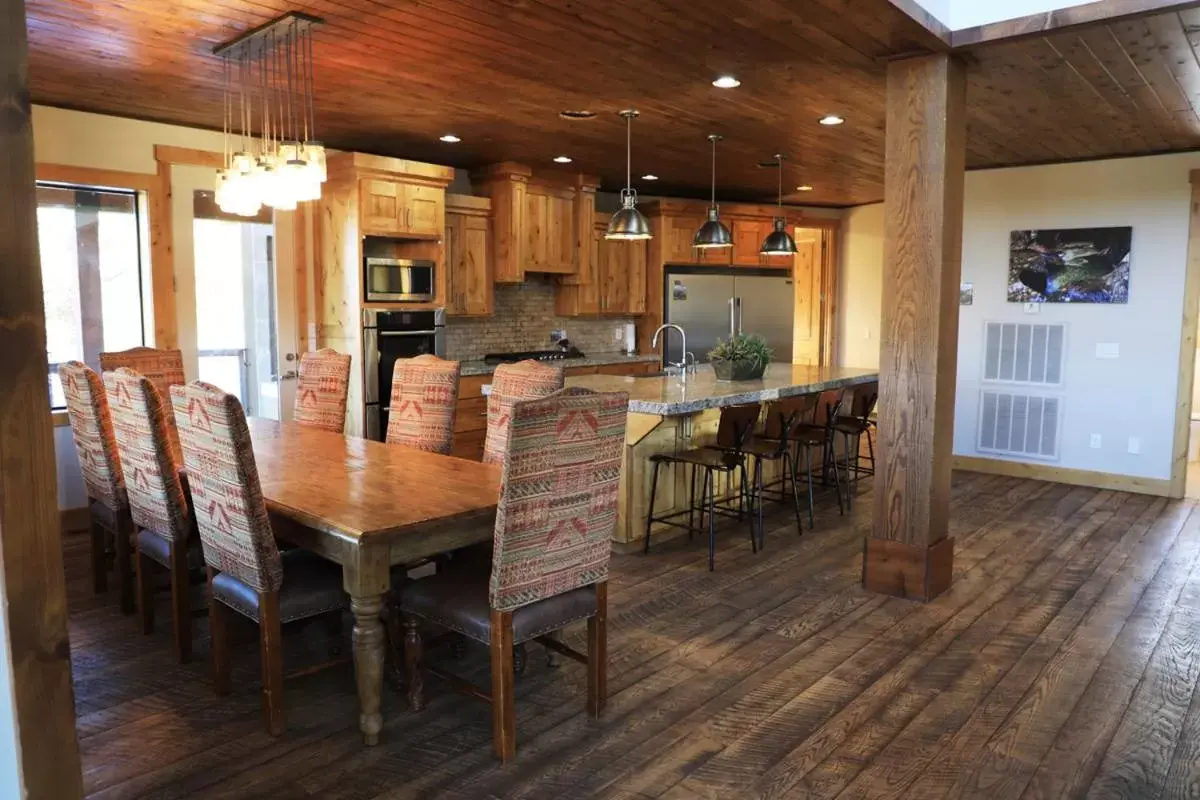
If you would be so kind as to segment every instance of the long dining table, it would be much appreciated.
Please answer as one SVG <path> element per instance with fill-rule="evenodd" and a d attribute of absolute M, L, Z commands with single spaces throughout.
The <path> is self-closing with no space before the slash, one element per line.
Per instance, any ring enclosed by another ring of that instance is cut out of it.
<path fill-rule="evenodd" d="M 261 485 L 276 537 L 312 551 L 341 565 L 354 619 L 353 654 L 360 709 L 360 726 L 366 745 L 377 745 L 382 727 L 381 702 L 386 643 L 381 613 L 391 582 L 391 568 L 492 538 L 501 476 L 500 467 L 337 434 L 294 423 L 251 417 L 248 422 Z"/>

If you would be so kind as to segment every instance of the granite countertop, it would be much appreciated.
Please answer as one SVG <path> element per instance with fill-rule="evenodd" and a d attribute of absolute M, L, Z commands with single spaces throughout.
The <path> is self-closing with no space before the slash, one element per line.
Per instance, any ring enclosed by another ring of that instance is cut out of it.
<path fill-rule="evenodd" d="M 678 376 L 629 377 L 623 376 L 589 375 L 567 378 L 567 385 L 583 387 L 599 391 L 626 391 L 630 395 L 629 412 L 664 416 L 685 415 L 713 408 L 755 402 L 765 402 L 785 397 L 845 387 L 878 380 L 877 370 L 834 367 L 819 367 L 778 363 L 771 363 L 763 379 L 758 381 L 728 382 L 717 380 L 711 366 L 702 365 L 682 383 Z"/>
<path fill-rule="evenodd" d="M 579 358 L 564 359 L 545 363 L 561 366 L 565 369 L 590 366 L 602 366 L 631 363 L 660 362 L 660 356 L 656 354 L 638 355 L 630 355 L 619 353 L 598 353 Z M 496 364 L 488 364 L 481 360 L 462 361 L 461 370 L 461 376 L 474 376 L 491 374 L 495 371 Z"/>

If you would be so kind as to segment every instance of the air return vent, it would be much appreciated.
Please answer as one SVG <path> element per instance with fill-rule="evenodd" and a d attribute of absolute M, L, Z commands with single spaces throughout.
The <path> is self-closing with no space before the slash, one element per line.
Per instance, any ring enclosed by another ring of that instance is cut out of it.
<path fill-rule="evenodd" d="M 1061 402 L 1060 398 L 985 390 L 981 394 L 978 443 L 978 451 L 1051 459 L 1058 458 Z"/>
<path fill-rule="evenodd" d="M 1062 386 L 1065 333 L 1065 325 L 987 322 L 985 329 L 984 381 L 989 381 Z"/>

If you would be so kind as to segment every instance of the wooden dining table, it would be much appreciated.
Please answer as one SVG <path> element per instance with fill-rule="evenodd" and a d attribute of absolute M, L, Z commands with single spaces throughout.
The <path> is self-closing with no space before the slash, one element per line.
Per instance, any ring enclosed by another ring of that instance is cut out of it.
<path fill-rule="evenodd" d="M 501 474 L 500 467 L 337 434 L 294 423 L 250 417 L 248 422 L 261 485 L 276 537 L 319 554 L 341 565 L 354 619 L 353 654 L 360 709 L 360 727 L 367 745 L 377 745 L 382 726 L 381 701 L 385 654 L 385 633 L 380 614 L 391 585 L 391 568 L 492 538 Z"/>

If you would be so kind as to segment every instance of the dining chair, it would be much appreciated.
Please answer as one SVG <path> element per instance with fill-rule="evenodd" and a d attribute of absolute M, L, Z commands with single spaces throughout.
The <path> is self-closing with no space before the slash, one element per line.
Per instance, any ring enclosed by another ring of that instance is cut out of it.
<path fill-rule="evenodd" d="M 390 398 L 388 424 L 385 440 L 387 444 L 398 444 L 429 452 L 449 455 L 452 448 L 461 364 L 457 361 L 446 361 L 434 355 L 423 355 L 412 358 L 395 360 Z"/>
<path fill-rule="evenodd" d="M 119 583 L 120 607 L 123 614 L 134 614 L 135 608 L 131 555 L 132 520 L 107 396 L 99 375 L 81 361 L 69 361 L 60 365 L 58 372 L 65 396 L 68 418 L 75 443 L 88 500 L 93 590 L 98 594 L 106 591 L 110 541 L 116 564 Z"/>
<path fill-rule="evenodd" d="M 169 436 L 166 418 L 174 413 L 148 378 L 129 369 L 122 368 L 103 374 L 119 456 L 127 479 L 126 488 L 131 516 L 136 532 L 136 579 L 143 634 L 152 634 L 154 626 L 154 603 L 151 564 L 158 564 L 169 573 L 174 644 L 178 661 L 190 660 L 192 645 L 191 606 L 189 601 L 190 575 L 203 565 L 195 523 L 180 474 L 180 464 Z"/>
<path fill-rule="evenodd" d="M 282 624 L 334 613 L 340 615 L 346 605 L 341 567 L 299 547 L 281 553 L 276 544 L 261 488 L 244 411 L 238 398 L 208 384 L 196 382 L 170 390 L 204 557 L 207 565 L 213 677 L 218 696 L 230 692 L 230 666 L 227 628 L 230 609 L 259 624 L 264 718 L 268 733 L 278 736 L 284 731 L 283 674 L 281 650 Z M 305 675 L 324 665 L 302 670 Z"/>
<path fill-rule="evenodd" d="M 344 432 L 351 361 L 351 355 L 339 353 L 331 348 L 323 348 L 313 352 L 304 353 L 300 361 L 297 391 L 294 406 L 293 421 L 340 434 Z"/>
<path fill-rule="evenodd" d="M 487 416 L 488 420 L 482 462 L 501 464 L 507 451 L 507 440 L 512 405 L 519 401 L 544 397 L 562 389 L 564 385 L 564 373 L 561 367 L 545 364 L 532 360 L 527 360 L 512 364 L 501 364 L 495 368 L 487 403 Z"/>
<path fill-rule="evenodd" d="M 494 557 L 489 571 L 468 564 L 407 583 L 402 599 L 405 635 L 405 675 L 410 705 L 415 711 L 424 707 L 422 670 L 443 678 L 457 689 L 492 702 L 494 753 L 504 762 L 514 757 L 516 748 L 513 647 L 530 640 L 587 665 L 587 711 L 597 717 L 606 704 L 607 586 L 612 535 L 615 528 L 628 401 L 627 393 L 597 393 L 574 387 L 537 399 L 518 401 L 508 407 L 501 490 L 494 531 Z M 419 619 L 488 645 L 491 652 L 491 694 L 433 666 L 424 665 Z M 586 656 L 547 635 L 586 618 L 589 631 Z"/>
<path fill-rule="evenodd" d="M 121 351 L 100 352 L 100 364 L 102 373 L 123 368 L 129 369 L 148 378 L 163 399 L 164 403 L 168 402 L 170 387 L 186 383 L 182 354 L 179 349 L 166 349 L 141 346 Z M 170 442 L 175 451 L 177 461 L 180 457 L 178 447 L 178 437 L 173 414 L 166 414 Z"/>

